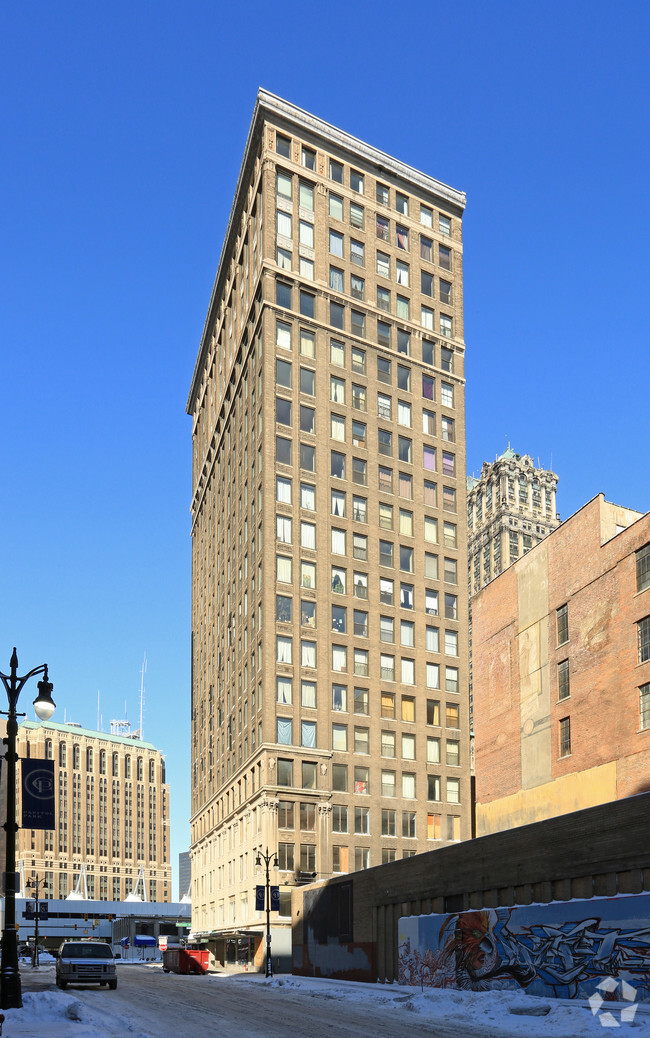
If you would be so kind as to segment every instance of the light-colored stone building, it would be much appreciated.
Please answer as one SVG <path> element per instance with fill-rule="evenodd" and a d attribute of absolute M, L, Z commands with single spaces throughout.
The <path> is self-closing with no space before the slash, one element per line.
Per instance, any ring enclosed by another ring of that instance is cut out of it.
<path fill-rule="evenodd" d="M 172 901 L 169 838 L 169 788 L 165 780 L 165 759 L 151 743 L 133 738 L 84 729 L 79 724 L 24 721 L 18 728 L 17 752 L 21 759 L 30 757 L 55 761 L 55 830 L 17 830 L 17 865 L 26 883 L 36 876 L 47 883 L 47 898 L 64 898 L 76 889 L 77 881 L 89 899 L 120 901 L 135 888 L 140 872 L 144 870 L 146 899 L 153 901 Z M 17 819 L 21 818 L 20 793 L 18 789 Z"/>
<path fill-rule="evenodd" d="M 255 863 L 259 848 L 278 853 L 271 880 L 282 888 L 273 947 L 287 953 L 291 886 L 305 878 L 364 869 L 469 837 L 469 809 L 466 542 L 462 220 L 466 196 L 278 98 L 259 91 L 187 404 L 193 422 L 192 575 L 192 910 L 194 931 L 213 943 L 218 954 L 261 959 L 263 916 L 255 911 L 254 886 L 263 879 Z"/>

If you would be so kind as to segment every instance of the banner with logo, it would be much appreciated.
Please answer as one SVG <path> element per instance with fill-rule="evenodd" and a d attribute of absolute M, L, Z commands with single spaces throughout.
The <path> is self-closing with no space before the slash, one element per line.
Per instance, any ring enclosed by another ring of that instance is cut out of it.
<path fill-rule="evenodd" d="M 22 760 L 22 827 L 29 829 L 55 829 L 55 821 L 54 761 L 28 758 Z"/>

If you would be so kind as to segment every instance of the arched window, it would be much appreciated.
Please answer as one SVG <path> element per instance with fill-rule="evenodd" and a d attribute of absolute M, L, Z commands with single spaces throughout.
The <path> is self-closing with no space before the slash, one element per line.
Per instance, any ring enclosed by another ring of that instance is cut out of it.
<path fill-rule="evenodd" d="M 93 750 L 89 747 L 86 752 L 86 771 L 92 771 L 93 767 Z"/>
<path fill-rule="evenodd" d="M 99 756 L 99 768 L 100 774 L 106 774 L 106 751 L 102 749 Z"/>
<path fill-rule="evenodd" d="M 149 782 L 152 783 L 155 781 L 155 760 L 151 759 L 149 763 Z"/>
<path fill-rule="evenodd" d="M 117 753 L 113 753 L 112 758 L 112 774 L 115 778 L 119 776 L 119 762 Z"/>
<path fill-rule="evenodd" d="M 80 747 L 77 745 L 73 745 L 73 769 L 77 771 L 80 767 Z"/>
<path fill-rule="evenodd" d="M 125 758 L 125 778 L 130 779 L 131 777 L 131 758 L 128 754 Z"/>
<path fill-rule="evenodd" d="M 51 739 L 47 739 L 45 743 L 45 755 L 47 760 L 53 760 L 53 744 Z"/>
<path fill-rule="evenodd" d="M 143 760 L 140 756 L 137 759 L 137 781 L 143 781 Z"/>
<path fill-rule="evenodd" d="M 64 741 L 59 744 L 59 764 L 62 768 L 66 766 L 66 745 Z"/>

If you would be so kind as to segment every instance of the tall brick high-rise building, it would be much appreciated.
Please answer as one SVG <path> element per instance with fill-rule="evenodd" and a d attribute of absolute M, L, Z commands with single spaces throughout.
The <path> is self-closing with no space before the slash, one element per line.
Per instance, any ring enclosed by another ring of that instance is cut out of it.
<path fill-rule="evenodd" d="M 193 420 L 192 575 L 192 908 L 194 929 L 212 942 L 218 955 L 238 954 L 260 959 L 262 915 L 255 912 L 256 852 L 267 847 L 279 855 L 272 879 L 282 887 L 278 926 L 289 926 L 290 885 L 308 877 L 362 869 L 469 836 L 467 626 L 463 300 L 461 223 L 466 196 L 272 95 L 259 91 L 187 404 Z"/>

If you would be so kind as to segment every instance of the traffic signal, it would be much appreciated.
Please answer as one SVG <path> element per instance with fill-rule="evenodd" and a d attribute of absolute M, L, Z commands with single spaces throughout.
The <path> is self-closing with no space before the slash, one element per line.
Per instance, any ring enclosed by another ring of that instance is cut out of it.
<path fill-rule="evenodd" d="M 88 921 L 88 913 L 84 913 L 84 920 L 87 921 Z"/>

